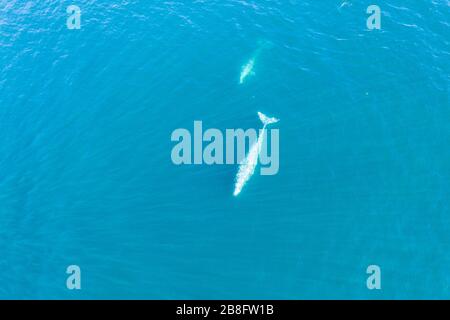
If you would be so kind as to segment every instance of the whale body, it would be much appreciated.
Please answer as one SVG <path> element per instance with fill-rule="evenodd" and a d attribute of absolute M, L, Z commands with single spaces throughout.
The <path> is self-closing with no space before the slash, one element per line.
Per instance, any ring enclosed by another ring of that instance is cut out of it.
<path fill-rule="evenodd" d="M 259 45 L 256 51 L 255 51 L 250 59 L 246 64 L 242 66 L 240 75 L 239 80 L 239 84 L 243 84 L 246 78 L 250 75 L 254 75 L 254 71 L 253 71 L 256 61 L 262 52 L 266 49 L 270 49 L 273 45 L 272 42 L 265 40 L 261 40 L 257 42 Z"/>
<path fill-rule="evenodd" d="M 262 113 L 258 111 L 258 116 L 263 124 L 263 128 L 257 140 L 251 147 L 249 152 L 240 165 L 236 177 L 235 182 L 235 186 L 233 194 L 235 196 L 239 195 L 246 182 L 250 179 L 254 172 L 258 162 L 258 159 L 264 139 L 264 131 L 267 125 L 275 123 L 280 119 L 268 117 Z"/>
<path fill-rule="evenodd" d="M 254 66 L 255 61 L 254 57 L 247 62 L 247 63 L 242 69 L 240 76 L 240 78 L 239 83 L 242 84 L 247 76 L 255 73 L 252 71 Z"/>

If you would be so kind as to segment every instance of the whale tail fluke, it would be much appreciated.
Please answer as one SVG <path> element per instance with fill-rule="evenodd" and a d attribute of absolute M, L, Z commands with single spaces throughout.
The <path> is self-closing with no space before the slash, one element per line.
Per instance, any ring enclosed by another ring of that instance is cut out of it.
<path fill-rule="evenodd" d="M 259 118 L 264 125 L 264 126 L 275 123 L 279 122 L 279 119 L 278 119 L 274 117 L 269 117 L 264 114 L 260 112 L 258 112 L 258 114 Z"/>

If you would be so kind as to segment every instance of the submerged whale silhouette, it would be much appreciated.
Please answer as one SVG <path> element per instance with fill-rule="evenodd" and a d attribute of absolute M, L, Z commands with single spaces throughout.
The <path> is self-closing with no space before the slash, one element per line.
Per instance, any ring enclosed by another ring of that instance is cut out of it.
<path fill-rule="evenodd" d="M 258 159 L 264 139 L 264 131 L 267 125 L 275 123 L 279 121 L 279 119 L 273 117 L 269 117 L 258 111 L 258 116 L 263 124 L 263 129 L 259 136 L 257 141 L 252 145 L 249 152 L 240 165 L 235 180 L 235 186 L 234 190 L 233 195 L 236 196 L 240 193 L 246 182 L 250 179 L 254 172 L 257 164 L 258 163 Z"/>
<path fill-rule="evenodd" d="M 273 45 L 272 44 L 271 42 L 266 40 L 262 41 L 260 39 L 258 49 L 254 52 L 253 56 L 248 61 L 241 69 L 241 71 L 239 79 L 239 84 L 243 84 L 245 80 L 249 75 L 253 75 L 255 74 L 253 70 L 255 63 L 256 60 L 264 49 L 269 48 Z"/>
<path fill-rule="evenodd" d="M 253 58 L 252 57 L 242 69 L 240 76 L 240 78 L 239 83 L 242 84 L 247 76 L 251 74 L 252 75 L 255 73 L 251 70 L 253 70 L 255 59 Z"/>

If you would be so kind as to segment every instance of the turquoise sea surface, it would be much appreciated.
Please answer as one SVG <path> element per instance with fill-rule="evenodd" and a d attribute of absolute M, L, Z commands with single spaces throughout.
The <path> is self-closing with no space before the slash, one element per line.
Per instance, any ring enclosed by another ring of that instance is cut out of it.
<path fill-rule="evenodd" d="M 375 1 L 311 0 L 108 1 L 104 0 L 42 1 L 0 0 L 0 299 L 395 299 L 450 298 L 450 2 L 446 0 L 379 0 Z M 271 176 L 254 175 L 237 198 L 232 195 L 238 165 L 173 165 L 171 133 L 178 128 L 192 129 L 194 120 L 202 120 L 204 128 L 261 128 L 257 110 L 279 119 L 280 144 L 279 173 Z M 66 289 L 66 267 L 77 264 L 81 270 L 81 290 Z M 366 25 L 368 5 L 381 7 L 381 30 L 369 30 Z M 381 290 L 367 290 L 368 265 L 381 267 Z M 68 5 L 77 5 L 81 10 L 81 29 L 67 29 Z M 254 57 L 252 73 L 240 84 L 241 68 Z"/>

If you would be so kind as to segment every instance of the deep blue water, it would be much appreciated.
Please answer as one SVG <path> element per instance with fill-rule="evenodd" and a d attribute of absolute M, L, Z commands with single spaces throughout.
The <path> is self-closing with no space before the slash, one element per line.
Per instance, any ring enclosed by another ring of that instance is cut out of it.
<path fill-rule="evenodd" d="M 366 9 L 373 1 L 303 1 L 218 1 L 22 1 L 0 0 L 0 298 L 78 298 L 201 299 L 422 298 L 450 298 L 450 4 L 448 0 L 420 1 L 376 0 L 382 11 L 381 30 L 368 31 Z M 258 110 L 280 118 L 280 172 L 275 176 L 254 175 L 238 198 L 232 196 L 236 165 L 175 166 L 171 161 L 171 132 L 177 128 L 192 128 L 195 119 L 212 128 L 259 128 Z M 382 290 L 366 289 L 366 267 L 372 263 L 381 266 Z M 81 266 L 81 291 L 66 289 L 66 266 L 74 264 Z M 81 30 L 68 30 L 66 7 L 73 3 L 81 8 Z M 240 68 L 258 51 L 253 74 L 240 86 Z M 272 44 L 258 52 L 262 42 Z"/>

